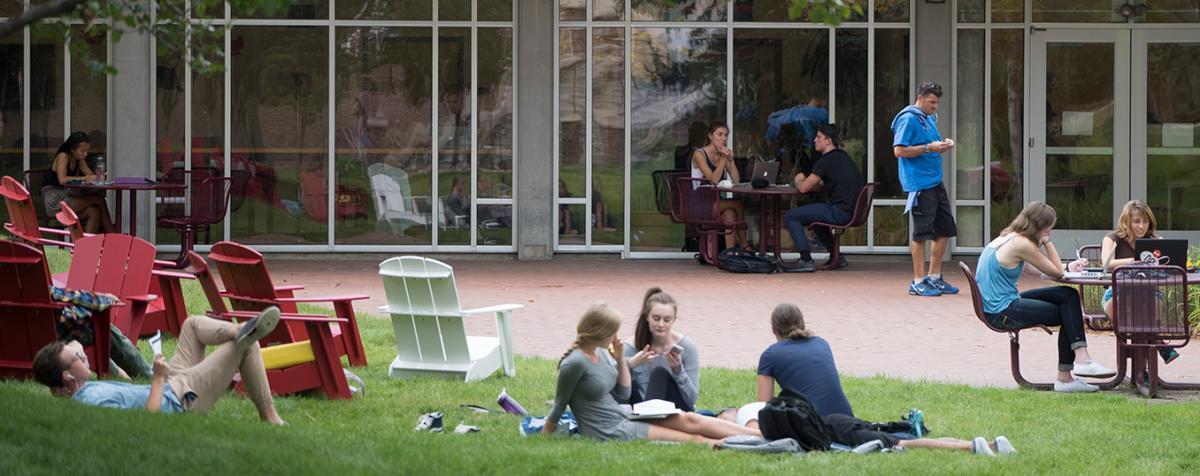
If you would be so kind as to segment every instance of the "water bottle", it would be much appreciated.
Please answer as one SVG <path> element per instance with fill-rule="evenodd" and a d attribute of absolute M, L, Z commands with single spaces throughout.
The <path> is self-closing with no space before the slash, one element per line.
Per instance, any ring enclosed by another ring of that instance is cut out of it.
<path fill-rule="evenodd" d="M 106 177 L 106 168 L 107 170 L 106 158 L 102 155 L 98 155 L 95 157 L 95 161 L 97 181 L 104 181 Z"/>

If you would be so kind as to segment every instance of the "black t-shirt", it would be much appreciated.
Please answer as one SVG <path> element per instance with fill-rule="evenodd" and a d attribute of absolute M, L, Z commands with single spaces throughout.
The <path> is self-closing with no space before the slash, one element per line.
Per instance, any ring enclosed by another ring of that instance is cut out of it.
<path fill-rule="evenodd" d="M 838 148 L 821 156 L 813 167 L 813 173 L 823 180 L 824 188 L 829 197 L 829 202 L 852 216 L 856 201 L 861 189 L 865 183 L 856 165 L 845 151 Z"/>

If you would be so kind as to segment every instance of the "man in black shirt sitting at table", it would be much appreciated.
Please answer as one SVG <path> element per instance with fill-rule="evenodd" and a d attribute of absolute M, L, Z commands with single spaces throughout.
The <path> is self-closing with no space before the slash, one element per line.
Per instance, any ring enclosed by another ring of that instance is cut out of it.
<path fill-rule="evenodd" d="M 833 125 L 823 124 L 818 126 L 814 141 L 815 149 L 821 155 L 814 166 L 811 174 L 797 173 L 793 183 L 802 194 L 820 190 L 827 192 L 829 202 L 803 205 L 792 209 L 786 214 L 784 220 L 793 241 L 800 254 L 800 259 L 792 263 L 785 263 L 781 266 L 785 272 L 813 272 L 815 269 L 804 228 L 814 222 L 837 224 L 847 224 L 852 218 L 857 197 L 865 183 L 856 165 L 847 153 L 840 148 L 841 144 L 839 133 Z M 833 246 L 833 239 L 830 229 L 826 227 L 816 227 L 814 232 L 827 249 Z M 845 257 L 840 257 L 836 267 L 841 268 L 846 265 Z"/>

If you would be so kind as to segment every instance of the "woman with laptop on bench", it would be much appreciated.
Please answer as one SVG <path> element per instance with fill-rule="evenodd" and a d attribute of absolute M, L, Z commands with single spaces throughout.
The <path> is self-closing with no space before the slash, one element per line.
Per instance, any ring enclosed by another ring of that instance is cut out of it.
<path fill-rule="evenodd" d="M 1101 257 L 1105 272 L 1110 273 L 1118 267 L 1136 263 L 1137 239 L 1157 239 L 1156 231 L 1157 223 L 1151 208 L 1142 200 L 1133 200 L 1126 203 L 1118 220 L 1117 229 L 1105 235 L 1102 242 Z M 1106 316 L 1113 318 L 1112 300 L 1114 291 L 1109 286 L 1100 300 Z M 1169 364 L 1180 355 L 1175 349 L 1164 347 L 1157 349 L 1165 364 Z"/>
<path fill-rule="evenodd" d="M 734 184 L 740 183 L 741 179 L 731 151 L 726 145 L 729 131 L 728 125 L 721 121 L 714 121 L 707 129 L 707 144 L 693 152 L 691 171 L 691 178 L 704 178 L 714 187 L 724 180 L 728 180 Z M 740 200 L 720 198 L 716 207 L 717 214 L 724 223 L 735 223 L 744 219 L 743 205 Z M 733 251 L 750 250 L 745 229 L 725 234 L 725 248 L 733 248 L 736 242 L 740 249 L 733 249 Z"/>
<path fill-rule="evenodd" d="M 1028 204 L 999 236 L 985 247 L 977 265 L 976 276 L 986 316 L 994 327 L 1005 329 L 1022 329 L 1037 325 L 1060 326 L 1058 345 L 1059 357 L 1057 378 L 1054 383 L 1054 390 L 1060 392 L 1093 392 L 1100 389 L 1096 386 L 1085 382 L 1076 377 L 1105 377 L 1116 375 L 1114 371 L 1092 360 L 1087 348 L 1080 297 L 1076 288 L 1065 286 L 1053 286 L 1018 292 L 1017 283 L 1027 262 L 1050 278 L 1061 278 L 1064 273 L 1060 258 L 1050 238 L 1050 232 L 1056 221 L 1055 209 L 1042 202 L 1036 201 Z"/>

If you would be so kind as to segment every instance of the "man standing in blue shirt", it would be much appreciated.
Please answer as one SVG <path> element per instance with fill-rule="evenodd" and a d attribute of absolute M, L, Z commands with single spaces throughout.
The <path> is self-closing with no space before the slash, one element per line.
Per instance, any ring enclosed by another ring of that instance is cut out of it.
<path fill-rule="evenodd" d="M 898 160 L 899 178 L 903 189 L 908 195 L 905 213 L 911 213 L 913 226 L 910 247 L 913 263 L 913 279 L 909 287 L 909 294 L 920 296 L 938 296 L 942 294 L 958 294 L 958 289 L 945 281 L 941 273 L 941 263 L 947 247 L 949 238 L 958 235 L 946 190 L 943 184 L 942 160 L 941 153 L 951 150 L 954 145 L 953 140 L 942 138 L 938 130 L 936 113 L 943 92 L 940 85 L 926 81 L 918 86 L 916 103 L 901 110 L 892 121 L 891 128 L 894 134 L 893 151 Z M 933 241 L 929 263 L 929 273 L 925 275 L 924 262 L 926 241 Z"/>

